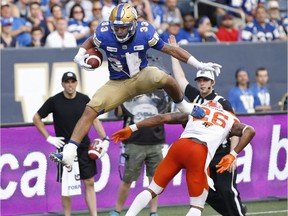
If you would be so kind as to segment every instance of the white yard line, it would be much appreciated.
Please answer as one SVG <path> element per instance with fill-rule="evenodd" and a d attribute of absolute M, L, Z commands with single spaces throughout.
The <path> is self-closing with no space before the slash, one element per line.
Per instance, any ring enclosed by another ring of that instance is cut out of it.
<path fill-rule="evenodd" d="M 254 212 L 248 213 L 245 215 L 259 215 L 268 214 L 272 214 L 283 213 L 288 212 L 288 210 L 278 210 L 274 211 L 270 211 L 258 212 Z M 220 215 L 210 215 L 213 216 L 222 216 Z"/>

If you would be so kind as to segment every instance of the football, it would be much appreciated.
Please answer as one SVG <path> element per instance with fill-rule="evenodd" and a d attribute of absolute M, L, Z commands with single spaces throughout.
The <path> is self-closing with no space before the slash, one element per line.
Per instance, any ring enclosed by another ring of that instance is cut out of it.
<path fill-rule="evenodd" d="M 88 49 L 86 53 L 90 55 L 85 59 L 85 63 L 89 64 L 90 66 L 91 64 L 92 69 L 95 69 L 101 66 L 103 60 L 103 56 L 101 52 L 95 47 Z"/>
<path fill-rule="evenodd" d="M 100 139 L 96 139 L 89 145 L 88 150 L 88 155 L 90 159 L 95 160 L 99 158 L 101 154 L 102 150 L 102 148 L 97 146 L 99 145 L 97 144 L 99 144 L 103 141 Z"/>

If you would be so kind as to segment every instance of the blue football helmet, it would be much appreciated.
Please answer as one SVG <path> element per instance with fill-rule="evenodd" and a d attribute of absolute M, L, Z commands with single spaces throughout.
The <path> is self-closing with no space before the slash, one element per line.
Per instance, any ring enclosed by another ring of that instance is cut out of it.
<path fill-rule="evenodd" d="M 118 5 L 112 10 L 112 11 L 109 19 L 111 28 L 117 40 L 121 43 L 123 43 L 127 41 L 134 35 L 136 31 L 137 21 L 137 16 L 138 18 L 137 12 L 134 7 L 127 3 L 123 3 Z"/>

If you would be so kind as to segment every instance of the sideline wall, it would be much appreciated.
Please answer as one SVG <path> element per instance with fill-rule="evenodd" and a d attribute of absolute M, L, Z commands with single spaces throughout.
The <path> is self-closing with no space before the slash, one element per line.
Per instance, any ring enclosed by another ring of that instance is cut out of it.
<path fill-rule="evenodd" d="M 79 76 L 79 83 L 78 90 L 89 95 L 91 97 L 95 91 L 109 79 L 107 68 L 107 62 L 105 61 L 102 66 L 94 71 L 81 71 L 72 59 L 77 52 L 77 48 L 56 49 L 19 48 L 15 49 L 5 49 L 1 50 L 1 124 L 31 122 L 34 114 L 46 99 L 50 96 L 62 90 L 60 81 L 62 73 L 68 70 L 74 71 Z M 200 60 L 206 62 L 212 61 L 223 65 L 221 76 L 217 78 L 216 85 L 216 91 L 227 98 L 229 89 L 232 88 L 235 82 L 234 75 L 237 68 L 244 67 L 248 70 L 252 84 L 255 80 L 255 70 L 260 66 L 267 67 L 270 77 L 269 84 L 269 88 L 271 92 L 271 100 L 274 110 L 280 109 L 277 104 L 281 97 L 287 90 L 287 42 L 275 42 L 269 43 L 207 44 L 192 45 L 183 47 Z M 169 56 L 160 52 L 151 49 L 149 53 L 160 58 L 168 73 L 171 73 L 171 60 Z M 193 85 L 196 69 L 190 66 L 183 64 L 188 79 Z M 47 121 L 51 120 L 50 116 Z"/>
<path fill-rule="evenodd" d="M 53 147 L 47 143 L 34 126 L 17 126 L 13 127 L 1 127 L 1 154 L 0 161 L 1 183 L 0 193 L 1 195 L 1 215 L 6 216 L 10 215 L 29 214 L 40 214 L 62 211 L 60 195 L 60 186 L 56 181 L 56 166 L 48 157 L 49 153 L 55 151 Z M 287 198 L 288 160 L 287 119 L 287 114 L 280 114 L 268 115 L 256 116 L 240 116 L 241 121 L 251 125 L 256 129 L 256 135 L 252 141 L 239 156 L 237 161 L 238 165 L 238 188 L 241 194 L 242 200 L 256 200 L 270 198 Z M 97 194 L 97 203 L 99 209 L 113 208 L 116 200 L 118 187 L 120 183 L 118 171 L 119 157 L 120 147 L 111 142 L 108 152 L 102 159 L 97 161 L 98 173 L 95 177 L 95 183 L 94 187 Z M 175 204 L 189 205 L 189 199 L 186 186 L 185 175 L 185 171 L 178 174 L 168 186 L 159 199 L 160 205 L 177 205 Z M 143 173 L 132 189 L 126 203 L 126 207 L 130 205 L 137 194 L 148 186 L 148 180 Z M 169 145 L 178 138 L 183 130 L 181 125 L 166 125 L 166 140 Z M 122 121 L 103 122 L 107 133 L 111 138 L 111 134 L 122 127 Z M 87 210 L 84 200 L 84 195 L 73 198 L 73 210 Z M 89 136 L 93 139 L 97 137 L 95 131 L 91 130 Z M 53 126 L 49 125 L 48 129 L 51 134 L 54 134 Z M 164 156 L 167 149 L 168 145 L 166 145 L 164 151 Z"/>

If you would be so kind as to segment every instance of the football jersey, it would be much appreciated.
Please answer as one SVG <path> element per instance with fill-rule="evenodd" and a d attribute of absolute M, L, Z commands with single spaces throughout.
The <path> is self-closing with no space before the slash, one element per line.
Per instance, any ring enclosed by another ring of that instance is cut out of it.
<path fill-rule="evenodd" d="M 243 41 L 262 42 L 267 42 L 279 39 L 280 35 L 280 34 L 277 28 L 268 23 L 265 24 L 265 26 L 260 25 L 255 19 L 254 22 L 248 23 L 246 27 L 243 29 L 242 34 L 242 39 Z"/>
<path fill-rule="evenodd" d="M 196 138 L 201 141 L 207 144 L 208 151 L 206 160 L 205 165 L 205 172 L 207 176 L 208 183 L 211 188 L 214 189 L 213 185 L 213 181 L 208 175 L 206 171 L 211 161 L 214 156 L 216 151 L 223 141 L 228 137 L 229 133 L 233 126 L 234 122 L 239 122 L 238 118 L 231 113 L 224 110 L 215 108 L 213 107 L 201 106 L 205 111 L 206 114 L 204 118 L 200 119 L 197 119 L 189 115 L 189 119 L 183 132 L 181 135 L 181 138 Z"/>
<path fill-rule="evenodd" d="M 104 20 L 97 28 L 93 37 L 94 42 L 96 46 L 104 50 L 106 53 L 110 75 L 110 80 L 126 79 L 132 77 L 148 65 L 148 61 L 146 55 L 147 50 L 151 47 L 160 51 L 164 45 L 164 41 L 160 39 L 158 34 L 152 25 L 145 21 L 138 21 L 135 34 L 131 39 L 124 43 L 118 42 L 108 22 Z"/>

